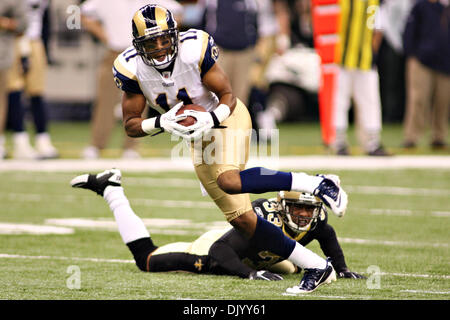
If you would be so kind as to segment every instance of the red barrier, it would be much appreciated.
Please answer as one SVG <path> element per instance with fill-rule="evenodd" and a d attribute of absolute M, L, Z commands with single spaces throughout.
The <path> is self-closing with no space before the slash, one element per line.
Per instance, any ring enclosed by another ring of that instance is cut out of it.
<path fill-rule="evenodd" d="M 335 138 L 335 129 L 333 123 L 333 112 L 334 108 L 337 79 L 339 70 L 336 64 L 336 52 L 339 40 L 338 33 L 338 29 L 340 14 L 339 0 L 311 0 L 311 4 L 314 44 L 317 53 L 321 59 L 321 83 L 318 94 L 319 104 L 319 111 L 322 141 L 326 146 L 330 146 L 333 142 Z"/>

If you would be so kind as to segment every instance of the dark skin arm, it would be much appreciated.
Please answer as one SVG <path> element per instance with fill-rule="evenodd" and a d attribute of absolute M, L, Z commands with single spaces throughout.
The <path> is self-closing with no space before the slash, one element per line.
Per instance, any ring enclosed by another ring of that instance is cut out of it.
<path fill-rule="evenodd" d="M 225 104 L 229 106 L 232 114 L 236 106 L 237 100 L 235 96 L 233 95 L 231 85 L 228 77 L 221 67 L 217 63 L 216 62 L 207 73 L 203 77 L 202 81 L 206 88 L 211 91 L 215 93 L 219 99 L 219 104 Z"/>
<path fill-rule="evenodd" d="M 146 99 L 144 95 L 140 94 L 136 94 L 128 92 L 124 92 L 122 98 L 122 105 L 123 119 L 125 130 L 128 136 L 133 137 L 142 137 L 148 135 L 142 131 L 141 124 L 145 118 L 142 118 L 142 114 L 146 105 Z M 202 81 L 206 88 L 216 94 L 219 99 L 219 104 L 225 104 L 229 106 L 232 113 L 236 105 L 237 99 L 232 93 L 231 85 L 227 76 L 223 70 L 218 64 L 214 64 L 208 72 L 203 77 Z"/>
<path fill-rule="evenodd" d="M 144 118 L 142 118 L 142 114 L 146 105 L 146 99 L 144 95 L 127 92 L 124 92 L 122 98 L 122 103 L 123 121 L 125 130 L 128 136 L 133 137 L 141 137 L 149 135 L 143 131 L 141 127 L 141 124 Z"/>

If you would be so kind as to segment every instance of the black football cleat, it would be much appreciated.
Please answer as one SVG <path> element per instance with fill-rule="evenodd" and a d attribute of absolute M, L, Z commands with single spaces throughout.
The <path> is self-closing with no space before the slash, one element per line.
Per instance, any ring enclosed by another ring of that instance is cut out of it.
<path fill-rule="evenodd" d="M 121 186 L 121 171 L 118 169 L 109 169 L 97 174 L 86 174 L 80 175 L 72 179 L 70 183 L 72 187 L 77 188 L 82 188 L 91 190 L 97 193 L 98 195 L 103 196 L 104 191 L 107 186 Z"/>
<path fill-rule="evenodd" d="M 323 269 L 306 269 L 303 277 L 299 285 L 287 289 L 286 292 L 290 294 L 297 294 L 308 293 L 312 292 L 317 289 L 320 285 L 327 284 L 331 283 L 332 281 L 336 281 L 336 273 L 331 264 L 329 259 L 327 259 L 327 266 Z"/>

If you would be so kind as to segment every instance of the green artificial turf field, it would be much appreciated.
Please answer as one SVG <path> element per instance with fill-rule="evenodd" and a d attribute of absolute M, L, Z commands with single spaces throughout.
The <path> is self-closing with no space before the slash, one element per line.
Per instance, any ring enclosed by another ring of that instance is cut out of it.
<path fill-rule="evenodd" d="M 68 183 L 73 176 L 86 172 L 76 168 L 72 172 L 6 171 L 0 171 L 0 299 L 33 300 L 149 299 L 168 300 L 188 299 L 243 300 L 449 300 L 450 294 L 450 169 L 332 170 L 327 170 L 339 175 L 350 200 L 348 210 L 344 218 L 340 219 L 330 214 L 329 221 L 336 230 L 350 268 L 367 276 L 368 280 L 353 280 L 343 279 L 321 287 L 310 295 L 292 296 L 284 294 L 286 288 L 298 284 L 301 275 L 285 275 L 284 281 L 272 282 L 245 280 L 228 276 L 196 275 L 184 273 L 144 273 L 138 270 L 127 247 L 122 242 L 111 212 L 102 198 L 89 191 L 72 189 Z M 194 172 L 123 172 L 123 186 L 134 210 L 145 221 L 154 241 L 158 245 L 179 241 L 191 241 L 210 228 L 226 226 L 223 216 L 209 199 L 202 196 Z M 307 124 L 296 126 L 290 124 L 281 126 L 280 155 L 327 154 L 320 144 L 320 134 L 317 126 Z M 84 123 L 53 123 L 52 128 L 53 139 L 63 158 L 77 158 L 88 140 L 88 125 Z M 401 128 L 395 124 L 384 130 L 385 144 L 390 150 L 403 155 L 448 155 L 448 151 L 432 152 L 424 139 L 417 150 L 405 151 L 398 148 L 401 142 Z M 143 140 L 140 148 L 145 157 L 169 155 L 171 146 L 163 134 L 150 142 Z M 109 148 L 102 155 L 108 159 L 120 156 L 120 128 L 118 128 Z M 313 242 L 307 247 L 323 256 L 317 243 Z M 360 148 L 354 146 L 352 152 L 361 154 Z M 259 195 L 270 198 L 276 194 Z M 318 172 L 305 170 L 312 175 Z M 260 197 L 252 194 L 252 200 Z"/>

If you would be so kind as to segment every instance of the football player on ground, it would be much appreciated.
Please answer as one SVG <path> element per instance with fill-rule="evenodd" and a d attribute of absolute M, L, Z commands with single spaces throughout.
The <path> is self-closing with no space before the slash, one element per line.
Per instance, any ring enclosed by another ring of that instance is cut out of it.
<path fill-rule="evenodd" d="M 248 239 L 252 245 L 262 250 L 267 250 L 308 271 L 299 285 L 286 290 L 291 293 L 311 292 L 320 285 L 335 280 L 336 275 L 331 263 L 283 234 L 282 230 L 254 213 L 248 193 L 260 193 L 284 190 L 311 193 L 318 197 L 339 216 L 344 215 L 347 205 L 347 195 L 340 187 L 339 177 L 332 175 L 309 175 L 305 173 L 284 172 L 258 167 L 246 169 L 250 146 L 251 120 L 247 107 L 233 94 L 227 76 L 217 63 L 219 52 L 212 37 L 203 31 L 192 29 L 179 33 L 171 12 L 159 5 L 147 5 L 137 11 L 132 20 L 133 45 L 118 56 L 114 63 L 113 71 L 116 83 L 123 91 L 122 106 L 124 126 L 127 134 L 133 137 L 143 137 L 164 131 L 191 141 L 191 154 L 197 176 L 208 194 L 224 214 L 228 222 Z M 191 104 L 201 105 L 207 112 L 189 110 L 177 115 L 182 106 Z M 146 119 L 143 113 L 146 104 L 161 114 Z M 183 126 L 177 122 L 191 116 L 197 120 L 193 125 Z"/>
<path fill-rule="evenodd" d="M 123 240 L 130 250 L 140 270 L 150 272 L 185 271 L 204 274 L 233 275 L 243 278 L 263 280 L 283 280 L 281 276 L 275 273 L 292 273 L 302 271 L 287 260 L 283 260 L 277 255 L 265 250 L 261 251 L 251 245 L 249 240 L 233 228 L 208 231 L 193 242 L 177 242 L 158 247 L 153 242 L 143 222 L 133 211 L 121 185 L 121 172 L 117 169 L 112 169 L 96 174 L 83 174 L 72 179 L 71 187 L 89 189 L 104 197 L 113 213 Z M 329 257 L 334 268 L 339 278 L 363 278 L 365 277 L 349 270 L 344 259 L 344 255 L 336 237 L 335 231 L 327 222 L 327 213 L 321 201 L 311 194 L 295 192 L 278 192 L 278 199 L 259 199 L 252 202 L 253 207 L 257 214 L 282 229 L 285 234 L 305 246 L 314 239 L 318 240 L 325 255 Z M 141 238 L 137 239 L 129 230 L 134 230 Z"/>

